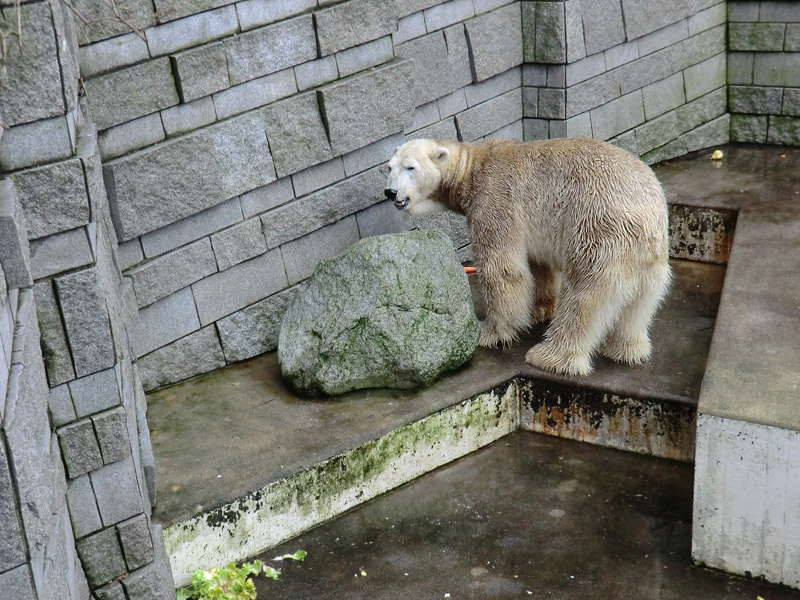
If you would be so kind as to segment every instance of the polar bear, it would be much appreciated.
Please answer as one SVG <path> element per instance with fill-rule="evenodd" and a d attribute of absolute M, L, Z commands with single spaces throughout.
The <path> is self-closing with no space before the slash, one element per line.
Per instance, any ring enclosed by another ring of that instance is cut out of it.
<path fill-rule="evenodd" d="M 589 139 L 557 139 L 535 142 L 492 140 L 473 143 L 420 139 L 407 142 L 396 150 L 388 165 L 389 171 L 385 194 L 400 209 L 416 215 L 449 209 L 466 215 L 479 277 L 486 297 L 487 315 L 481 326 L 480 344 L 484 346 L 509 345 L 531 324 L 550 319 L 543 341 L 529 349 L 524 360 L 536 367 L 564 374 L 585 375 L 591 372 L 594 351 L 621 363 L 638 364 L 650 359 L 649 326 L 667 291 L 671 277 L 668 256 L 667 208 L 663 189 L 650 168 L 628 152 L 607 143 Z"/>

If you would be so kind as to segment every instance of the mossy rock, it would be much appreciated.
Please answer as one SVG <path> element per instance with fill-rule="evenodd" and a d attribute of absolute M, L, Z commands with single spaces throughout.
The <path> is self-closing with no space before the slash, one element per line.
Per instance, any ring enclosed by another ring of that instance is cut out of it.
<path fill-rule="evenodd" d="M 442 232 L 431 230 L 372 237 L 360 241 L 338 257 L 320 262 L 311 278 L 298 290 L 285 315 L 278 342 L 278 356 L 283 375 L 299 393 L 334 395 L 365 388 L 414 388 L 428 385 L 443 373 L 458 367 L 470 359 L 477 345 L 479 332 L 468 281 L 448 238 Z"/>

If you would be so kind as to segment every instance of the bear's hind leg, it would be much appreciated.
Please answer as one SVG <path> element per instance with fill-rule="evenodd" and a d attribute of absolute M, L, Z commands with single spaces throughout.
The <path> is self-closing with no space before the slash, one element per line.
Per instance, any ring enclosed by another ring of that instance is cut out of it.
<path fill-rule="evenodd" d="M 526 264 L 523 266 L 498 256 L 496 260 L 484 260 L 477 270 L 482 283 L 487 306 L 487 315 L 481 326 L 479 341 L 480 346 L 493 347 L 499 344 L 509 345 L 515 341 L 520 331 L 530 326 L 531 310 L 534 293 L 534 278 Z"/>
<path fill-rule="evenodd" d="M 646 362 L 651 357 L 651 343 L 649 337 L 649 328 L 655 313 L 665 296 L 670 280 L 670 270 L 668 264 L 663 264 L 652 268 L 649 274 L 641 278 L 639 283 L 640 291 L 630 304 L 623 309 L 615 326 L 609 335 L 601 350 L 602 355 L 615 361 L 632 365 Z"/>
<path fill-rule="evenodd" d="M 625 300 L 624 295 L 617 285 L 615 276 L 601 279 L 588 278 L 575 282 L 565 278 L 562 292 L 549 327 L 542 342 L 532 347 L 526 354 L 525 359 L 531 365 L 545 370 L 572 375 L 588 375 L 592 370 L 591 356 L 617 318 Z"/>
<path fill-rule="evenodd" d="M 540 323 L 548 320 L 552 318 L 555 308 L 560 288 L 560 276 L 554 272 L 549 266 L 530 260 L 529 265 L 535 281 L 535 298 L 532 310 L 532 324 Z"/>

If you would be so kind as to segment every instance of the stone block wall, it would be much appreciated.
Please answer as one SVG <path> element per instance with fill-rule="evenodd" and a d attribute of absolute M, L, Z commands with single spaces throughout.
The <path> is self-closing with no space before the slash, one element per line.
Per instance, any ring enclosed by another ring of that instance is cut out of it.
<path fill-rule="evenodd" d="M 522 2 L 525 62 L 522 83 L 525 138 L 531 140 L 553 137 L 590 137 L 614 142 L 651 163 L 728 141 L 729 122 L 726 91 L 726 3 L 719 0 L 704 0 L 696 2 L 663 2 L 656 0 L 567 0 L 562 2 Z"/>
<path fill-rule="evenodd" d="M 728 30 L 729 50 L 727 74 L 732 141 L 793 145 L 800 144 L 800 5 L 795 2 L 779 1 L 745 1 L 733 0 L 728 3 Z"/>

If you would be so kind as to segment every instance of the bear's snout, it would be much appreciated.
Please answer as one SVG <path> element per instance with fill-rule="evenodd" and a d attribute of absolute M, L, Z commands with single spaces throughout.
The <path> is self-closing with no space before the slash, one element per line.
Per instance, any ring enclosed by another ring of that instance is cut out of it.
<path fill-rule="evenodd" d="M 395 200 L 397 195 L 397 190 L 389 188 L 384 189 L 384 193 L 387 199 L 391 200 Z"/>
<path fill-rule="evenodd" d="M 409 203 L 409 198 L 398 198 L 398 190 L 390 188 L 386 188 L 384 191 L 386 198 L 394 202 L 395 207 L 401 210 L 406 209 Z"/>

